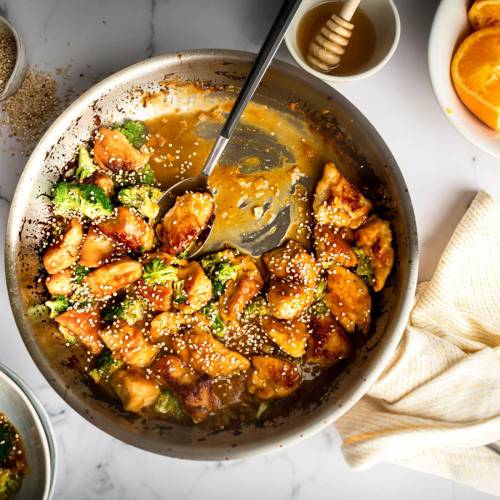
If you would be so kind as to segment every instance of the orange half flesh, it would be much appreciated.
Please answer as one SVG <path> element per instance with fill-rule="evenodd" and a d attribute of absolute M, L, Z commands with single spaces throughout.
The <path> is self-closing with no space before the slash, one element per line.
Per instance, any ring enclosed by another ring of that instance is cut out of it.
<path fill-rule="evenodd" d="M 458 95 L 466 107 L 488 126 L 495 130 L 500 130 L 500 25 L 482 29 L 468 36 L 462 43 L 454 55 L 451 68 L 451 76 Z"/>

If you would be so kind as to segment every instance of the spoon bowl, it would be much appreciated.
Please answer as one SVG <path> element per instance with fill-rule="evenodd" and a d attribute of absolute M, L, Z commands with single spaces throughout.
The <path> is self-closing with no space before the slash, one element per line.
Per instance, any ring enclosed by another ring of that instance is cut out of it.
<path fill-rule="evenodd" d="M 178 182 L 165 191 L 158 202 L 159 208 L 158 215 L 156 219 L 156 223 L 160 222 L 163 217 L 174 205 L 178 197 L 191 192 L 205 192 L 211 194 L 208 182 L 208 177 L 204 175 L 187 178 Z M 212 219 L 207 227 L 198 238 L 193 247 L 188 249 L 185 253 L 185 257 L 193 257 L 199 253 L 207 240 L 208 240 L 213 229 L 215 216 Z"/>

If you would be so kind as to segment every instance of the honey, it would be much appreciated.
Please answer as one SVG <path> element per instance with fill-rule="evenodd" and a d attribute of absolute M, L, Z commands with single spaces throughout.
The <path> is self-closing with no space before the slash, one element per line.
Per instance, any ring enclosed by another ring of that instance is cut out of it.
<path fill-rule="evenodd" d="M 375 27 L 366 13 L 359 7 L 355 13 L 351 21 L 355 25 L 348 45 L 339 65 L 332 69 L 328 74 L 339 76 L 348 76 L 356 74 L 362 71 L 368 64 L 375 50 L 377 40 Z M 338 1 L 321 3 L 315 6 L 304 15 L 298 27 L 297 34 L 297 43 L 300 53 L 305 61 L 309 48 L 315 36 L 333 14 L 339 14 L 343 3 Z"/>

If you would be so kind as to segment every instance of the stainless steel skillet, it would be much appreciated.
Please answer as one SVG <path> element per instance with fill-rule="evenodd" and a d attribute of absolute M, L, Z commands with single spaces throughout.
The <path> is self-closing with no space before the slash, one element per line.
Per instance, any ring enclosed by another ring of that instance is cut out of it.
<path fill-rule="evenodd" d="M 367 191 L 379 210 L 390 218 L 395 235 L 396 265 L 388 287 L 379 298 L 373 335 L 340 376 L 311 389 L 308 395 L 290 411 L 258 426 L 235 427 L 220 431 L 198 427 L 186 427 L 138 418 L 122 412 L 116 404 L 95 390 L 75 365 L 74 359 L 65 347 L 53 341 L 50 327 L 39 323 L 29 314 L 31 305 L 40 301 L 41 286 L 34 281 L 40 266 L 37 252 L 49 215 L 47 196 L 51 185 L 74 154 L 77 145 L 89 137 L 97 116 L 102 120 L 112 122 L 128 117 L 146 118 L 177 106 L 197 106 L 205 99 L 234 95 L 255 56 L 247 53 L 218 50 L 201 50 L 161 56 L 132 66 L 108 78 L 85 93 L 60 116 L 42 139 L 26 165 L 12 203 L 6 238 L 6 275 L 10 300 L 19 330 L 33 359 L 50 384 L 75 410 L 102 430 L 130 444 L 164 455 L 201 460 L 239 458 L 274 449 L 300 440 L 322 429 L 340 416 L 361 397 L 384 368 L 401 337 L 413 300 L 417 276 L 417 237 L 414 216 L 408 191 L 397 164 L 381 137 L 357 109 L 332 88 L 289 65 L 279 62 L 273 63 L 256 95 L 258 101 L 285 113 L 289 112 L 289 102 L 299 102 L 304 111 L 297 126 L 314 126 L 325 131 L 335 144 L 339 166 L 353 181 Z M 260 143 L 266 139 L 247 131 L 249 136 L 239 141 L 236 135 L 234 149 L 227 154 L 237 154 L 239 144 Z M 159 96 L 144 108 L 144 92 L 157 92 Z M 165 80 L 195 83 L 185 87 L 169 88 Z M 182 94 L 188 87 L 195 90 L 189 95 Z"/>

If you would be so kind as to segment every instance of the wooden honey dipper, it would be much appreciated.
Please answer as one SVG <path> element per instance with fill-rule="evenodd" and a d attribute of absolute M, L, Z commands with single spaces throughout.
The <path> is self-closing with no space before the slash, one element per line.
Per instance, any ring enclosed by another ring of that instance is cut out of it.
<path fill-rule="evenodd" d="M 350 22 L 361 1 L 362 0 L 347 0 L 342 7 L 339 14 L 333 14 L 330 18 L 314 38 L 309 48 L 307 56 L 307 62 L 314 68 L 326 73 L 331 70 L 339 64 L 349 42 L 354 25 Z"/>

